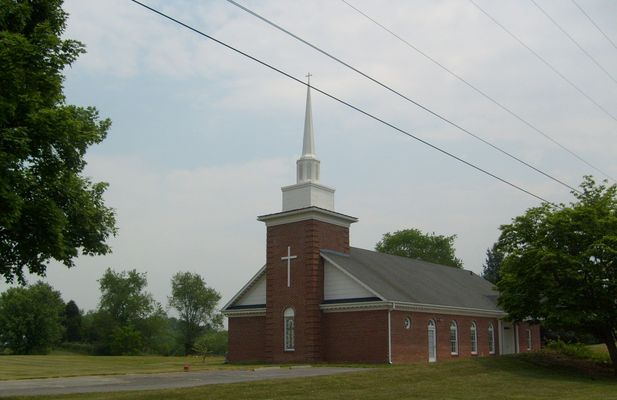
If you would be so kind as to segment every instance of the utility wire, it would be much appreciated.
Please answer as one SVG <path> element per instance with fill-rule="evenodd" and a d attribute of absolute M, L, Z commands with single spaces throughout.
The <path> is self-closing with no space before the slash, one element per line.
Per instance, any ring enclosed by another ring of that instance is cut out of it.
<path fill-rule="evenodd" d="M 595 57 L 594 57 L 580 45 L 580 43 L 571 36 L 555 19 L 534 0 L 530 0 L 552 23 L 556 27 L 576 45 L 579 49 L 583 53 L 602 71 L 615 83 L 617 84 L 617 79 L 599 63 Z"/>
<path fill-rule="evenodd" d="M 481 12 L 511 37 L 535 56 L 539 60 L 564 81 L 567 83 L 593 104 L 601 111 L 612 119 L 617 122 L 617 117 L 616 117 L 568 78 L 538 53 L 525 43 L 490 14 L 482 8 L 473 0 L 467 0 L 472 4 Z"/>
<path fill-rule="evenodd" d="M 322 54 L 352 70 L 357 73 L 393 93 L 413 104 L 450 125 L 471 136 L 496 150 L 520 163 L 529 168 L 562 185 L 573 191 L 578 192 L 578 190 L 568 184 L 530 164 L 483 138 L 477 135 L 442 115 L 434 111 L 387 85 L 363 72 L 344 61 L 296 35 L 266 18 L 232 0 L 226 0 L 230 3 L 261 20 L 280 31 L 290 36 L 312 48 Z"/>
<path fill-rule="evenodd" d="M 584 159 L 572 150 L 568 148 L 527 120 L 474 85 L 456 73 L 451 70 L 440 62 L 423 51 L 370 16 L 345 0 L 340 0 L 345 4 L 378 26 L 439 67 L 497 106 L 530 128 L 558 146 L 562 149 L 588 166 L 598 172 L 613 180 L 608 174 Z"/>
<path fill-rule="evenodd" d="M 600 27 L 591 17 L 575 0 L 571 0 L 572 2 L 581 12 L 595 27 L 607 40 L 617 51 L 617 45 Z"/>
<path fill-rule="evenodd" d="M 425 140 L 418 137 L 407 131 L 339 98 L 310 84 L 310 88 L 324 95 L 333 100 L 350 108 L 407 136 L 431 148 L 468 166 L 505 184 L 539 200 L 550 204 L 554 204 L 528 190 L 490 172 Z M 137 0 L 130 0 L 130 1 L 163 17 L 195 33 L 211 40 L 222 46 L 256 62 L 261 65 L 282 75 L 304 86 L 309 87 L 307 83 L 272 65 L 234 47 L 183 22 Z"/>

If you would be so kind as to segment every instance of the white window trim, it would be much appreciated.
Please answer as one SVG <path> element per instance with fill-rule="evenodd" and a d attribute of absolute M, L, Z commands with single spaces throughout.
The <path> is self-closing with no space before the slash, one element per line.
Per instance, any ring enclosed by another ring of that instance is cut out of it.
<path fill-rule="evenodd" d="M 495 354 L 495 348 L 496 350 L 495 342 L 494 325 L 491 323 L 489 323 L 488 331 L 489 335 L 489 342 L 488 340 L 489 348 L 489 354 Z"/>
<path fill-rule="evenodd" d="M 478 343 L 477 326 L 474 320 L 471 325 L 470 331 L 471 335 L 471 354 L 473 355 L 477 355 L 478 353 Z"/>
<path fill-rule="evenodd" d="M 532 334 L 531 329 L 527 329 L 527 350 L 530 351 L 532 350 Z"/>
<path fill-rule="evenodd" d="M 295 313 L 294 309 L 290 307 L 290 308 L 285 309 L 284 313 L 283 324 L 284 325 L 283 350 L 286 352 L 291 352 L 295 351 Z M 292 324 L 291 339 L 291 346 L 288 347 L 289 343 L 288 342 L 288 320 L 291 320 Z"/>
<path fill-rule="evenodd" d="M 450 334 L 451 354 L 452 355 L 458 355 L 459 353 L 459 347 L 458 330 L 458 326 L 456 322 L 457 321 L 452 320 L 450 324 L 450 331 L 449 329 Z M 454 340 L 453 342 L 452 337 L 453 327 L 454 329 Z M 452 351 L 452 344 L 454 344 L 454 351 Z"/>
<path fill-rule="evenodd" d="M 436 325 L 435 321 L 431 319 L 428 323 L 427 326 L 427 331 L 429 338 L 429 342 L 430 344 L 430 339 L 431 333 L 433 340 L 434 356 L 431 360 L 431 349 L 429 345 L 429 362 L 436 362 L 437 360 L 437 342 Z"/>

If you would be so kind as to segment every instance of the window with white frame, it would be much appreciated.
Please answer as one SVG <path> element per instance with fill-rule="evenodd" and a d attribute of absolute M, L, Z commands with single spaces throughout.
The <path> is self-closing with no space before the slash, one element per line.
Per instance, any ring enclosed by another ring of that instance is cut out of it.
<path fill-rule="evenodd" d="M 436 328 L 434 320 L 428 320 L 428 350 L 429 362 L 435 362 L 437 354 L 436 343 Z"/>
<path fill-rule="evenodd" d="M 531 329 L 527 329 L 527 349 L 528 351 L 532 350 L 532 336 Z"/>
<path fill-rule="evenodd" d="M 492 323 L 489 323 L 488 330 L 488 338 L 489 354 L 495 354 L 495 341 L 494 328 Z"/>
<path fill-rule="evenodd" d="M 458 353 L 458 332 L 457 325 L 455 321 L 451 321 L 450 326 L 450 334 L 451 350 L 451 354 L 453 355 L 457 355 Z"/>
<path fill-rule="evenodd" d="M 295 351 L 295 320 L 294 322 L 295 314 L 293 308 L 287 308 L 284 312 L 284 351 Z"/>
<path fill-rule="evenodd" d="M 475 354 L 474 355 L 478 353 L 477 346 L 477 327 L 475 322 L 472 322 L 470 330 L 471 348 L 471 354 Z"/>

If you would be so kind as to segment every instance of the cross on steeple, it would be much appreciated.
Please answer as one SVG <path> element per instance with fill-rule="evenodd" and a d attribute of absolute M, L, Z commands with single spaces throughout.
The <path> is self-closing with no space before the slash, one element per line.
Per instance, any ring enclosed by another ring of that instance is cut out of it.
<path fill-rule="evenodd" d="M 292 256 L 291 253 L 290 246 L 288 246 L 287 249 L 287 256 L 285 257 L 281 257 L 281 260 L 286 261 L 287 261 L 287 287 L 290 287 L 290 270 L 291 260 L 297 258 L 297 256 Z"/>
<path fill-rule="evenodd" d="M 313 76 L 310 72 L 305 76 L 309 79 L 307 79 L 308 83 L 307 83 L 309 87 L 310 85 L 310 77 Z"/>

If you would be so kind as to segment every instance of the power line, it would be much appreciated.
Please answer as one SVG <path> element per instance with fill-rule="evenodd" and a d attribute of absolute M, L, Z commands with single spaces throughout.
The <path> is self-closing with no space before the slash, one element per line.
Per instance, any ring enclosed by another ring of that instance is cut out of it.
<path fill-rule="evenodd" d="M 607 40 L 617 51 L 617 45 L 599 26 L 591 17 L 575 0 L 571 0 L 572 2 L 581 12 L 596 28 Z"/>
<path fill-rule="evenodd" d="M 311 85 L 310 88 L 316 91 L 339 103 L 344 105 L 413 139 L 484 174 L 489 176 L 507 185 L 533 197 L 543 202 L 554 204 L 528 190 L 494 174 L 439 147 L 427 141 L 416 136 L 411 133 L 388 122 L 323 90 Z M 132 2 L 169 20 L 199 35 L 209 39 L 224 47 L 282 75 L 304 86 L 308 86 L 308 84 L 286 72 L 272 65 L 234 47 L 185 23 L 141 2 L 137 0 L 129 0 Z"/>
<path fill-rule="evenodd" d="M 509 30 L 489 13 L 482 8 L 473 0 L 467 0 L 472 4 L 495 24 L 499 27 L 511 37 L 535 56 L 539 60 L 544 64 L 552 71 L 592 103 L 601 111 L 612 119 L 617 122 L 617 118 L 578 86 L 569 79 L 555 67 Z"/>
<path fill-rule="evenodd" d="M 615 83 L 617 84 L 617 81 L 590 53 L 584 49 L 580 43 L 571 36 L 555 19 L 534 0 L 530 0 L 541 12 L 547 18 L 566 36 L 578 47 L 580 51 L 584 54 L 602 71 Z"/>
<path fill-rule="evenodd" d="M 429 55 L 376 20 L 345 0 L 341 1 L 360 14 L 386 31 L 399 40 L 454 77 L 485 98 L 523 123 L 555 144 L 568 153 L 596 171 L 614 180 L 607 173 L 596 167 L 543 131 L 486 93 L 456 73 L 451 70 L 434 58 Z"/>
<path fill-rule="evenodd" d="M 378 80 L 356 68 L 344 61 L 296 35 L 266 18 L 232 0 L 226 0 L 230 3 L 261 20 L 280 31 L 290 36 L 335 61 L 341 64 L 382 87 L 404 99 L 459 130 L 467 134 L 527 167 L 564 186 L 573 191 L 578 192 L 578 190 L 557 178 L 545 172 L 503 149 L 443 116 Z"/>

